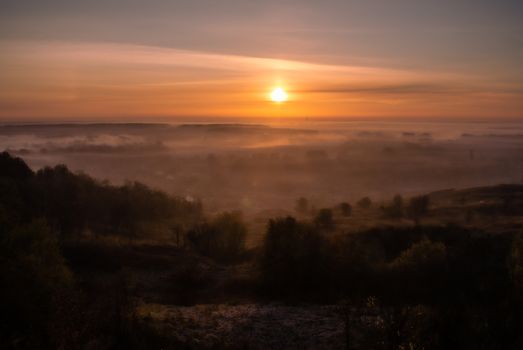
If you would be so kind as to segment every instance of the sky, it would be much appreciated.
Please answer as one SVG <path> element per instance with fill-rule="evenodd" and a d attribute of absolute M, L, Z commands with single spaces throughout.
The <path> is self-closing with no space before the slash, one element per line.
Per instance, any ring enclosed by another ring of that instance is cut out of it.
<path fill-rule="evenodd" d="M 523 119 L 523 0 L 324 0 L 320 1 L 306 0 L 112 0 L 98 1 L 52 0 L 1 0 L 0 5 L 0 121 L 110 121 L 131 120 L 148 121 L 213 117 L 256 118 L 362 118 Z M 280 86 L 288 92 L 289 101 L 274 104 L 269 98 L 271 90 Z"/>

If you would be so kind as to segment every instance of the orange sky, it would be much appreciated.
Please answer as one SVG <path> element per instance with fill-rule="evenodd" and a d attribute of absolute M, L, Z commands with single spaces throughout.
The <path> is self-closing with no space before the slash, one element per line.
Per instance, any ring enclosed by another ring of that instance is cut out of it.
<path fill-rule="evenodd" d="M 509 83 L 498 83 L 490 76 L 438 71 L 409 70 L 357 65 L 338 65 L 248 56 L 220 54 L 138 45 L 103 43 L 73 43 L 58 41 L 3 41 L 0 59 L 3 69 L 0 99 L 0 118 L 5 120 L 76 119 L 96 120 L 110 117 L 128 119 L 148 117 L 152 119 L 198 116 L 221 117 L 357 117 L 373 116 L 436 117 L 440 116 L 479 117 L 499 116 L 516 118 L 522 116 L 523 104 L 520 91 Z M 268 98 L 271 89 L 281 85 L 289 94 L 289 101 L 280 105 L 270 102 Z"/>
<path fill-rule="evenodd" d="M 240 118 L 371 118 L 432 118 L 523 119 L 523 22 L 521 18 L 523 2 L 519 0 L 321 0 L 272 0 L 256 1 L 234 0 L 107 0 L 101 1 L 25 0 L 0 2 L 0 122 L 35 121 L 157 121 L 219 117 Z M 278 105 L 267 100 L 270 90 L 280 85 L 288 91 L 290 101 Z"/>

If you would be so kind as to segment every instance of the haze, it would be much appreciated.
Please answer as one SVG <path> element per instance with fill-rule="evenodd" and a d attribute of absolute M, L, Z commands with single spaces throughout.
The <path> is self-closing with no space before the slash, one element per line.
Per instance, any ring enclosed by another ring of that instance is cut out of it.
<path fill-rule="evenodd" d="M 0 345 L 1 349 L 256 350 L 419 350 L 521 350 L 523 344 L 523 0 L 0 0 Z"/>
<path fill-rule="evenodd" d="M 523 126 L 518 123 L 485 123 L 447 122 L 441 123 L 357 121 L 312 122 L 298 121 L 272 126 L 260 124 L 91 124 L 11 125 L 0 127 L 0 148 L 22 157 L 35 169 L 56 164 L 67 164 L 73 171 L 80 171 L 119 185 L 129 181 L 140 181 L 171 194 L 201 199 L 209 211 L 240 210 L 251 215 L 274 209 L 293 211 L 296 198 L 303 196 L 313 199 L 317 206 L 327 206 L 339 201 L 370 196 L 375 200 L 384 200 L 398 193 L 413 195 L 436 190 L 522 182 L 523 178 Z"/>

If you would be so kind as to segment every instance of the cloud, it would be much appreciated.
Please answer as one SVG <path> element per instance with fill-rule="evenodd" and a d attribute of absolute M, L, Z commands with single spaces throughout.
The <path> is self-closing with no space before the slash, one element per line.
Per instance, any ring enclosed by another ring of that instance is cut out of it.
<path fill-rule="evenodd" d="M 0 94 L 0 118 L 40 116 L 44 118 L 51 116 L 79 118 L 97 117 L 158 116 L 267 116 L 275 113 L 272 105 L 267 103 L 266 93 L 275 85 L 282 85 L 290 92 L 291 100 L 287 108 L 278 110 L 279 116 L 368 115 L 390 114 L 394 115 L 451 113 L 460 114 L 490 113 L 505 110 L 504 114 L 520 115 L 521 83 L 494 82 L 470 74 L 427 70 L 394 69 L 382 64 L 369 65 L 335 64 L 186 50 L 181 49 L 119 43 L 9 40 L 0 42 L 0 61 L 3 71 Z M 314 98 L 308 98 L 311 93 L 323 94 Z M 486 107 L 478 107 L 478 100 Z"/>
<path fill-rule="evenodd" d="M 407 84 L 385 85 L 370 86 L 352 85 L 343 85 L 327 86 L 309 90 L 305 90 L 302 92 L 319 93 L 354 93 L 387 94 L 436 94 L 456 92 L 456 89 L 450 86 L 446 86 L 441 84 L 419 83 L 405 83 Z"/>
<path fill-rule="evenodd" d="M 97 63 L 104 64 L 117 63 L 141 65 L 151 65 L 167 67 L 190 67 L 220 70 L 242 71 L 261 70 L 271 70 L 297 72 L 334 72 L 357 75 L 403 73 L 408 72 L 379 67 L 314 63 L 302 61 L 240 55 L 232 55 L 140 45 L 134 45 L 114 43 L 101 43 L 85 42 L 77 43 L 54 41 L 0 41 L 0 47 L 4 48 L 2 56 L 11 58 L 20 57 L 27 59 L 36 59 L 41 61 L 56 62 L 64 61 L 79 64 L 90 64 Z"/>
<path fill-rule="evenodd" d="M 346 94 L 385 95 L 398 95 L 405 96 L 414 95 L 418 96 L 439 95 L 453 95 L 458 96 L 474 94 L 489 94 L 512 95 L 523 95 L 523 90 L 519 88 L 505 85 L 499 85 L 480 83 L 473 85 L 468 81 L 454 81 L 442 79 L 442 81 L 428 82 L 405 82 L 393 84 L 382 84 L 379 82 L 372 84 L 326 84 L 307 89 L 300 90 L 300 92 L 307 93 Z"/>

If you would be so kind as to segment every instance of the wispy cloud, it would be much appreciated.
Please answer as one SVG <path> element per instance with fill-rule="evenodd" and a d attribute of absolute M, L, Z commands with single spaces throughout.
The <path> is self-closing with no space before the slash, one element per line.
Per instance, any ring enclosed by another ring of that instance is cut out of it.
<path fill-rule="evenodd" d="M 15 57 L 33 57 L 39 60 L 60 61 L 66 61 L 80 63 L 113 63 L 172 66 L 194 67 L 218 70 L 249 71 L 254 69 L 261 70 L 300 71 L 339 72 L 354 74 L 378 74 L 396 72 L 401 72 L 397 70 L 368 66 L 357 66 L 330 64 L 321 64 L 294 60 L 278 59 L 267 57 L 257 57 L 241 55 L 230 55 L 150 46 L 113 43 L 94 43 L 90 42 L 76 43 L 53 41 L 0 41 L 0 45 L 4 50 L 2 56 Z"/>
<path fill-rule="evenodd" d="M 73 115 L 125 115 L 130 114 L 173 115 L 265 115 L 272 112 L 266 98 L 267 90 L 275 84 L 282 84 L 291 91 L 291 103 L 281 112 L 290 115 L 345 115 L 350 112 L 358 115 L 388 113 L 401 114 L 427 110 L 429 103 L 435 112 L 435 106 L 446 113 L 451 108 L 464 110 L 477 105 L 477 96 L 481 94 L 488 109 L 507 108 L 513 115 L 521 105 L 521 86 L 485 81 L 478 77 L 458 73 L 400 69 L 374 65 L 331 64 L 253 56 L 223 54 L 139 45 L 111 43 L 44 41 L 0 41 L 0 62 L 3 67 L 0 97 L 0 116 L 40 114 Z M 394 110 L 387 110 L 391 105 L 395 105 Z"/>
<path fill-rule="evenodd" d="M 356 93 L 388 95 L 433 94 L 437 94 L 462 93 L 469 90 L 462 87 L 459 88 L 450 84 L 446 85 L 442 84 L 420 83 L 405 83 L 401 84 L 381 85 L 342 85 L 324 86 L 313 89 L 303 90 L 303 92 L 312 93 L 345 93 L 349 94 Z"/>

